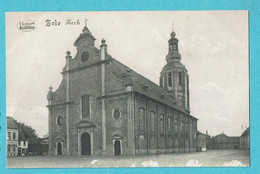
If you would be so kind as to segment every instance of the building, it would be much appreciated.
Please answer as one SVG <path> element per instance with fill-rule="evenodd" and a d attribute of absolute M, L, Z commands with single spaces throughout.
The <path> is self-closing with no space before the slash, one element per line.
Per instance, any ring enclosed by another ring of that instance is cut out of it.
<path fill-rule="evenodd" d="M 250 149 L 250 128 L 248 127 L 242 134 L 240 137 L 240 148 L 243 149 Z"/>
<path fill-rule="evenodd" d="M 18 144 L 19 140 L 18 139 L 19 133 L 19 129 L 16 123 L 12 117 L 8 117 L 6 118 L 7 124 L 7 131 L 6 129 L 7 136 L 6 134 L 7 140 L 7 156 L 17 156 L 18 154 Z"/>
<path fill-rule="evenodd" d="M 28 141 L 19 141 L 18 144 L 18 156 L 25 156 L 27 154 L 28 150 Z"/>
<path fill-rule="evenodd" d="M 209 148 L 209 144 L 210 136 L 208 135 L 208 131 L 206 131 L 206 134 L 204 134 L 199 131 L 197 131 L 197 151 L 207 151 Z"/>
<path fill-rule="evenodd" d="M 39 153 L 37 154 L 44 155 L 48 155 L 48 147 L 49 149 L 48 137 L 44 137 L 46 138 L 42 138 L 40 143 L 39 146 Z"/>
<path fill-rule="evenodd" d="M 216 136 L 211 138 L 210 141 L 211 149 L 239 149 L 240 147 L 240 137 L 230 137 L 226 135 L 223 133 L 221 134 L 220 134 Z"/>
<path fill-rule="evenodd" d="M 48 149 L 49 147 L 48 142 L 48 138 L 46 137 L 44 138 L 40 138 L 34 139 L 29 142 L 28 153 L 29 156 L 47 155 L 48 155 Z"/>
<path fill-rule="evenodd" d="M 76 57 L 72 58 L 69 51 L 67 51 L 66 60 L 66 64 L 62 72 L 63 79 L 57 90 L 54 93 L 51 86 L 47 95 L 49 114 L 49 155 L 102 155 L 106 156 L 121 155 L 143 155 L 167 153 L 174 153 L 196 151 L 197 119 L 190 115 L 189 88 L 189 79 L 188 72 L 181 62 L 181 56 L 178 49 L 178 40 L 174 31 L 169 40 L 169 51 L 166 57 L 167 63 L 163 68 L 160 75 L 160 86 L 156 84 L 119 62 L 108 54 L 106 42 L 103 38 L 99 49 L 94 46 L 95 38 L 86 26 L 73 44 L 77 49 Z"/>
<path fill-rule="evenodd" d="M 7 116 L 6 121 L 7 119 L 7 156 L 19 156 L 24 155 L 27 153 L 28 147 L 28 141 L 20 141 L 19 138 L 19 133 L 20 129 L 17 124 L 15 120 L 11 117 Z"/>

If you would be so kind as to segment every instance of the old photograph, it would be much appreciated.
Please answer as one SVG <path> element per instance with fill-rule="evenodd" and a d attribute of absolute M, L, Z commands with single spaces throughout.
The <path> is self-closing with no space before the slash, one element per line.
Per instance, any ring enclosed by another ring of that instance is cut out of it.
<path fill-rule="evenodd" d="M 6 148 L 7 168 L 72 168 L 137 167 L 250 167 L 249 84 L 249 50 L 248 11 L 116 11 L 97 11 L 95 12 L 6 12 Z"/>

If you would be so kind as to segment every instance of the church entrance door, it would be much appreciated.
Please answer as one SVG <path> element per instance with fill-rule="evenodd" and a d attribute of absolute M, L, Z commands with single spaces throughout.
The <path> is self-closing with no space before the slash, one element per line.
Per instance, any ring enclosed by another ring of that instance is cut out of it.
<path fill-rule="evenodd" d="M 85 132 L 85 133 L 82 134 L 81 139 L 81 154 L 84 155 L 90 155 L 91 153 L 91 145 L 90 136 L 89 134 Z"/>
<path fill-rule="evenodd" d="M 119 140 L 115 140 L 114 145 L 114 155 L 117 155 L 115 156 L 120 155 L 121 155 L 121 142 Z"/>
<path fill-rule="evenodd" d="M 58 155 L 62 155 L 62 145 L 63 144 L 59 143 L 57 145 L 57 153 Z"/>

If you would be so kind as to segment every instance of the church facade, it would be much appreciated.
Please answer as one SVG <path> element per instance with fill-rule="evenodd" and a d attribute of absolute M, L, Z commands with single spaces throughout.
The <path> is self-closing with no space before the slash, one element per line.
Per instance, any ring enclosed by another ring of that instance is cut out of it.
<path fill-rule="evenodd" d="M 156 84 L 119 62 L 108 54 L 106 42 L 103 38 L 99 49 L 94 46 L 95 38 L 86 25 L 74 44 L 78 51 L 73 59 L 68 50 L 66 54 L 66 64 L 62 72 L 63 79 L 59 87 L 54 91 L 50 88 L 47 96 L 49 113 L 49 155 L 105 155 L 109 156 L 120 155 L 130 156 L 169 153 L 191 152 L 196 150 L 197 119 L 190 115 L 189 90 L 189 79 L 188 72 L 181 62 L 181 56 L 178 49 L 178 39 L 173 31 L 169 40 L 169 51 L 166 57 L 167 63 L 163 68 L 160 75 L 160 85 Z"/>

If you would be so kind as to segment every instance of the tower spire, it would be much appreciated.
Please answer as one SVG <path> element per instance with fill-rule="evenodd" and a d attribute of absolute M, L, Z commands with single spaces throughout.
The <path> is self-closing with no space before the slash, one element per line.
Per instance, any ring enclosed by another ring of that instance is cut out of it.
<path fill-rule="evenodd" d="M 167 90 L 167 94 L 172 97 L 173 102 L 174 101 L 175 105 L 184 109 L 188 112 L 190 112 L 189 97 L 189 78 L 187 70 L 183 64 L 181 62 L 181 54 L 179 53 L 178 46 L 178 40 L 176 36 L 176 34 L 173 29 L 173 20 L 172 22 L 172 30 L 170 34 L 170 38 L 168 41 L 169 46 L 169 50 L 167 55 L 166 57 L 167 63 L 163 68 L 160 74 L 160 86 L 166 90 Z"/>

